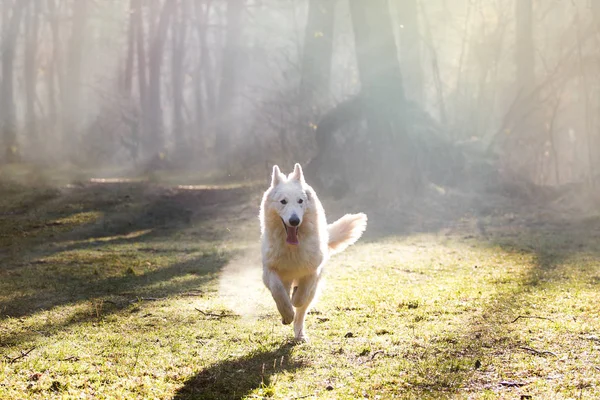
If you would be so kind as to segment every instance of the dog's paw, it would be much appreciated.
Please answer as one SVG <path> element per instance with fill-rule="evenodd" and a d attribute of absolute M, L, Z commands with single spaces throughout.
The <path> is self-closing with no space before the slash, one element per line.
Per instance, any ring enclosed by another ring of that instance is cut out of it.
<path fill-rule="evenodd" d="M 307 343 L 309 342 L 309 338 L 308 337 L 304 332 L 300 332 L 299 334 L 295 335 L 295 342 L 298 343 Z"/>
<path fill-rule="evenodd" d="M 284 325 L 288 325 L 292 323 L 294 320 L 295 314 L 292 310 L 291 314 L 287 315 L 282 315 L 282 324 Z"/>

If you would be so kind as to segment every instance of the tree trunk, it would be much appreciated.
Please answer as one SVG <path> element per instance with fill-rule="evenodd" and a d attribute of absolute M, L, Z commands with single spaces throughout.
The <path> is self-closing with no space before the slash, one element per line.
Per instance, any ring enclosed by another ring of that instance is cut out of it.
<path fill-rule="evenodd" d="M 421 62 L 421 36 L 419 28 L 419 18 L 417 4 L 417 0 L 401 0 L 397 2 L 396 10 L 399 24 L 401 25 L 400 36 L 400 55 L 401 67 L 405 77 L 405 92 L 407 97 L 417 103 L 422 105 L 424 100 L 423 77 L 423 68 Z"/>
<path fill-rule="evenodd" d="M 404 189 L 406 194 L 411 194 L 420 186 L 421 180 L 420 172 L 416 167 L 416 155 L 408 134 L 404 112 L 405 98 L 400 67 L 389 12 L 387 0 L 372 0 L 367 3 L 362 0 L 350 0 L 350 10 L 354 31 L 357 62 L 361 84 L 361 98 L 366 117 L 373 153 L 364 159 L 371 164 L 362 169 L 366 177 L 370 176 L 374 184 L 373 175 L 393 185 L 387 189 L 393 191 L 399 188 L 394 185 L 399 185 Z"/>
<path fill-rule="evenodd" d="M 184 68 L 186 43 L 187 39 L 187 20 L 189 13 L 188 1 L 182 0 L 180 4 L 178 19 L 175 19 L 171 32 L 172 44 L 172 63 L 171 67 L 172 77 L 173 111 L 173 133 L 176 146 L 176 153 L 185 158 L 185 154 L 187 147 L 185 133 L 183 112 L 184 104 L 184 84 L 185 72 Z"/>
<path fill-rule="evenodd" d="M 37 84 L 37 72 L 39 68 L 37 60 L 39 24 L 40 6 L 40 1 L 34 1 L 29 9 L 29 14 L 27 20 L 27 43 L 24 60 L 24 79 L 26 95 L 26 116 L 27 134 L 31 144 L 38 143 L 37 120 L 35 110 L 35 106 L 37 94 L 36 90 Z"/>
<path fill-rule="evenodd" d="M 45 75 L 46 81 L 49 111 L 48 113 L 49 119 L 49 127 L 53 134 L 52 137 L 55 143 L 61 144 L 63 141 L 62 129 L 58 127 L 59 120 L 57 98 L 57 92 L 61 93 L 63 86 L 61 62 L 60 39 L 60 33 L 58 23 L 58 18 L 55 0 L 47 0 L 48 16 L 48 21 L 52 34 L 52 59 L 47 62 L 46 73 Z M 57 151 L 54 147 L 52 150 Z M 57 88 L 57 81 L 58 83 L 58 91 Z"/>
<path fill-rule="evenodd" d="M 327 105 L 330 92 L 330 77 L 333 42 L 334 12 L 336 0 L 310 0 L 307 23 L 305 32 L 304 51 L 302 62 L 302 80 L 300 90 L 301 101 L 306 107 L 311 108 L 320 105 Z M 316 125 L 317 121 L 309 121 Z"/>
<path fill-rule="evenodd" d="M 521 98 L 529 96 L 533 90 L 535 83 L 535 76 L 534 71 L 535 67 L 534 56 L 533 33 L 533 17 L 532 0 L 517 0 L 515 4 L 516 32 L 515 56 L 516 68 L 516 87 L 520 94 Z"/>
<path fill-rule="evenodd" d="M 26 0 L 21 0 L 14 3 L 12 7 L 12 14 L 7 24 L 2 42 L 1 54 L 2 54 L 1 64 L 2 68 L 2 84 L 0 87 L 0 114 L 1 130 L 4 143 L 6 162 L 16 162 L 20 160 L 20 151 L 18 143 L 15 111 L 14 90 L 14 62 L 16 50 L 17 38 L 24 11 L 30 1 Z"/>
<path fill-rule="evenodd" d="M 240 51 L 240 46 L 242 14 L 245 2 L 245 0 L 228 0 L 227 5 L 227 34 L 221 64 L 221 75 L 219 81 L 218 112 L 219 116 L 216 127 L 216 138 L 215 147 L 216 153 L 220 160 L 226 161 L 224 166 L 229 170 L 231 165 L 225 160 L 229 160 L 231 155 L 231 139 L 232 135 L 235 130 L 235 94 L 237 83 L 238 56 Z"/>
<path fill-rule="evenodd" d="M 63 92 L 63 114 L 64 146 L 75 141 L 81 123 L 82 107 L 81 91 L 82 85 L 82 67 L 83 51 L 85 43 L 85 35 L 87 23 L 88 4 L 89 0 L 74 0 L 73 3 L 71 35 L 69 40 L 67 64 L 66 68 L 68 80 L 65 80 L 65 84 Z"/>
<path fill-rule="evenodd" d="M 199 55 L 200 59 L 197 74 L 198 85 L 203 84 L 206 92 L 206 105 L 205 109 L 207 114 L 214 116 L 216 111 L 216 91 L 214 81 L 214 70 L 209 49 L 207 37 L 207 28 L 209 21 L 211 9 L 211 1 L 207 1 L 204 11 L 201 3 L 194 2 L 196 8 L 197 32 L 200 50 Z M 201 103 L 201 97 L 197 97 L 198 107 L 202 108 Z M 203 125 L 206 126 L 205 122 Z"/>
<path fill-rule="evenodd" d="M 149 67 L 148 98 L 148 106 L 144 117 L 147 124 L 144 134 L 147 135 L 146 140 L 146 146 L 152 156 L 156 156 L 163 153 L 165 144 L 164 139 L 164 126 L 162 105 L 161 74 L 164 55 L 164 47 L 170 22 L 176 6 L 176 1 L 168 0 L 164 2 L 156 29 L 153 33 L 152 40 L 149 50 Z"/>
<path fill-rule="evenodd" d="M 133 84 L 133 73 L 135 54 L 136 26 L 136 0 L 130 0 L 128 30 L 126 62 L 122 82 L 122 91 L 127 97 L 131 96 Z"/>
<path fill-rule="evenodd" d="M 140 99 L 140 109 L 144 111 L 146 107 L 145 105 L 147 88 L 147 67 L 145 47 L 145 38 L 143 18 L 142 0 L 133 0 L 135 5 L 135 10 L 133 16 L 135 21 L 136 31 L 136 47 L 137 57 L 138 79 L 138 88 Z"/>

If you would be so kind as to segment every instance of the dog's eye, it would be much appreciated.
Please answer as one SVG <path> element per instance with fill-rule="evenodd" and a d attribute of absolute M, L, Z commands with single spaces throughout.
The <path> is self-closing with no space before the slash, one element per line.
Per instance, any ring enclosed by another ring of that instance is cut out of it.
<path fill-rule="evenodd" d="M 299 199 L 298 202 L 300 204 L 304 203 L 303 202 L 303 199 Z"/>
<path fill-rule="evenodd" d="M 284 199 L 280 201 L 282 203 L 280 204 L 286 205 L 287 204 L 287 200 Z"/>

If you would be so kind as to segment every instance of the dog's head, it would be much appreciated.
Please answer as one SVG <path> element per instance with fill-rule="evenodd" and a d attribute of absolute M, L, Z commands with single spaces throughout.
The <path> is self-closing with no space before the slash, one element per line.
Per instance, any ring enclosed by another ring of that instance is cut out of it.
<path fill-rule="evenodd" d="M 294 245 L 299 244 L 298 233 L 310 201 L 310 197 L 300 164 L 295 164 L 294 171 L 287 177 L 282 173 L 276 164 L 273 168 L 270 192 L 267 198 L 269 208 L 277 213 L 280 218 L 286 233 L 286 243 Z"/>

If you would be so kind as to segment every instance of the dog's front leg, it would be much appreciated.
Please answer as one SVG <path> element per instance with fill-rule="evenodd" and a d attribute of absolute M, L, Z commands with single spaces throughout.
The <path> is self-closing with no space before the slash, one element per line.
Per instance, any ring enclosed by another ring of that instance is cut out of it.
<path fill-rule="evenodd" d="M 277 307 L 282 317 L 282 323 L 287 325 L 294 321 L 295 312 L 290 301 L 289 295 L 291 284 L 291 282 L 283 282 L 278 275 L 278 274 L 266 267 L 264 267 L 263 274 L 263 282 L 270 291 L 275 301 Z"/>
<path fill-rule="evenodd" d="M 316 275 L 311 275 L 301 278 L 298 282 L 298 286 L 296 287 L 292 296 L 292 303 L 295 308 L 296 306 L 296 314 L 294 320 L 294 331 L 296 340 L 307 342 L 308 338 L 304 331 L 304 324 L 307 311 L 316 293 L 320 276 L 315 274 Z"/>

